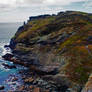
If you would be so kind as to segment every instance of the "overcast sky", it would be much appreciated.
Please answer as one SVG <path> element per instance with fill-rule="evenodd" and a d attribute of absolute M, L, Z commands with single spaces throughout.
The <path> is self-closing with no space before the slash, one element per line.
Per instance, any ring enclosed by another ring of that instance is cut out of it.
<path fill-rule="evenodd" d="M 92 13 L 92 0 L 0 0 L 0 22 L 22 22 L 27 20 L 29 16 L 32 16 L 44 14 L 49 14 L 56 13 L 60 11 L 71 10 L 81 11 L 88 12 Z"/>

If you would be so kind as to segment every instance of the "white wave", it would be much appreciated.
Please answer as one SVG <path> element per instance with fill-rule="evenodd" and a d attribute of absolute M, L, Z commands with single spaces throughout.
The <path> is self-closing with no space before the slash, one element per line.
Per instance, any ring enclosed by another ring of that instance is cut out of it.
<path fill-rule="evenodd" d="M 2 72 L 0 71 L 1 74 L 3 72 L 7 72 L 11 69 L 6 69 L 2 64 L 1 62 L 0 64 L 0 70 L 2 70 Z"/>
<path fill-rule="evenodd" d="M 5 45 L 9 45 L 9 43 L 2 43 L 4 42 L 0 43 L 0 47 L 2 50 L 2 52 L 0 54 L 0 59 L 1 57 L 1 56 L 6 54 L 7 53 L 11 53 L 11 52 L 10 48 L 4 48 Z"/>

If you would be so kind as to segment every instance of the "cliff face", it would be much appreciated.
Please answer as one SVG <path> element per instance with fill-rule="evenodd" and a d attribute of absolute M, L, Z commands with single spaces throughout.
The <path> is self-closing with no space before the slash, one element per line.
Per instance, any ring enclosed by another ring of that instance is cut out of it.
<path fill-rule="evenodd" d="M 21 59 L 22 62 L 26 62 L 29 64 L 33 64 L 45 66 L 58 66 L 59 73 L 56 75 L 54 77 L 58 76 L 58 74 L 63 75 L 73 84 L 70 85 L 77 85 L 84 86 L 84 85 L 88 79 L 89 76 L 92 72 L 92 14 L 83 13 L 83 12 L 68 11 L 66 12 L 61 12 L 56 15 L 47 15 L 32 17 L 30 17 L 30 19 L 27 24 L 26 24 L 18 29 L 18 30 L 14 37 L 11 39 L 10 46 L 11 47 L 13 52 L 17 57 Z"/>

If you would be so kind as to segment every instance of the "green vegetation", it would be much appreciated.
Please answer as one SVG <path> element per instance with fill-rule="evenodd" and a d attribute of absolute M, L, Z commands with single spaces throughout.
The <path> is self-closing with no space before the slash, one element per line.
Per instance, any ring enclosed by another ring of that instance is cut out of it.
<path fill-rule="evenodd" d="M 16 45 L 15 49 L 18 50 L 28 53 L 26 52 L 30 51 L 38 55 L 41 53 L 41 55 L 45 53 L 50 53 L 49 56 L 50 56 L 52 52 L 55 55 L 53 56 L 59 55 L 60 57 L 64 56 L 66 61 L 65 66 L 61 70 L 60 72 L 64 71 L 65 74 L 69 76 L 67 77 L 72 81 L 80 84 L 84 84 L 87 80 L 90 73 L 92 73 L 92 36 L 92 22 L 91 24 L 92 19 L 92 15 L 82 12 L 72 12 L 68 15 L 65 11 L 65 15 L 60 15 L 52 16 L 45 18 L 30 21 L 25 25 L 25 29 L 22 31 L 18 37 L 14 37 L 18 45 L 18 41 L 19 42 L 26 45 L 24 46 L 18 46 Z M 51 59 L 55 62 L 57 62 L 57 60 L 55 59 Z M 91 36 L 91 37 L 89 40 L 88 38 Z M 32 47 L 33 49 L 33 50 L 31 49 Z M 51 62 L 53 61 L 48 61 Z M 43 63 L 43 60 L 42 61 Z"/>
<path fill-rule="evenodd" d="M 23 38 L 29 37 L 32 33 L 32 35 L 37 34 L 35 32 L 40 30 L 40 29 L 48 24 L 54 20 L 54 17 L 48 17 L 50 18 L 42 19 L 34 20 L 30 22 L 29 21 L 27 25 L 31 26 L 33 27 L 31 27 L 27 30 L 26 30 L 17 37 L 17 40 L 21 40 Z"/>
<path fill-rule="evenodd" d="M 75 73 L 78 73 L 80 76 L 77 81 L 80 83 L 84 83 L 88 80 L 89 76 L 89 75 L 85 73 L 85 68 L 82 67 L 84 66 L 79 66 L 75 69 Z"/>

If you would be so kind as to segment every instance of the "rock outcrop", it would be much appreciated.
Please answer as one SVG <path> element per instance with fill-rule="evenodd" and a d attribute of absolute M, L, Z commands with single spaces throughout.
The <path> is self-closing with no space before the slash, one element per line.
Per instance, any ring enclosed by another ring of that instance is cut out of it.
<path fill-rule="evenodd" d="M 85 88 L 81 91 L 84 92 L 92 92 L 92 74 L 91 74 L 88 79 L 88 81 L 85 86 Z"/>
<path fill-rule="evenodd" d="M 19 64 L 24 65 L 35 71 L 37 73 L 43 74 L 47 75 L 54 74 L 53 77 L 58 75 L 59 73 L 62 77 L 64 75 L 65 78 L 63 78 L 66 83 L 65 85 L 63 85 L 59 86 L 62 88 L 61 90 L 62 91 L 65 86 L 65 89 L 72 90 L 74 90 L 71 92 L 80 92 L 80 91 L 84 86 L 88 79 L 90 74 L 92 73 L 92 44 L 91 40 L 92 34 L 92 14 L 90 14 L 82 12 L 71 11 L 67 11 L 65 12 L 61 12 L 56 15 L 44 15 L 32 17 L 30 17 L 29 21 L 24 25 L 19 28 L 15 35 L 11 40 L 10 43 L 10 47 L 12 50 L 13 55 L 19 60 L 16 60 L 9 55 L 4 56 L 4 58 L 12 60 L 15 63 Z M 52 78 L 54 82 L 54 79 L 58 85 L 58 77 L 55 77 L 55 78 L 56 79 Z M 67 84 L 68 80 L 71 85 L 66 85 Z M 64 83 L 62 82 L 64 81 L 60 80 L 61 84 Z M 8 58 L 6 57 L 9 56 Z M 63 88 L 62 87 L 62 86 L 64 86 Z M 78 89 L 77 91 L 75 90 Z M 60 75 L 59 78 L 60 79 Z"/>
<path fill-rule="evenodd" d="M 4 63 L 2 64 L 5 68 L 9 69 L 13 69 L 17 67 L 14 65 L 9 65 Z"/>
<path fill-rule="evenodd" d="M 0 85 L 0 90 L 3 90 L 5 87 L 2 85 Z"/>

